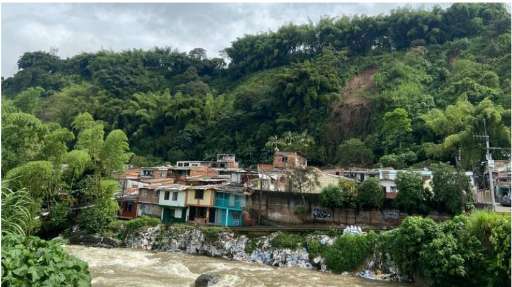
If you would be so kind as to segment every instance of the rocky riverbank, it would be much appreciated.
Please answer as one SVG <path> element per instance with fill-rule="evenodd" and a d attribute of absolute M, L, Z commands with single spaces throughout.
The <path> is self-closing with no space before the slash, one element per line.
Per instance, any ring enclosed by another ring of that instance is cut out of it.
<path fill-rule="evenodd" d="M 124 241 L 125 247 L 157 251 L 182 252 L 193 254 L 217 257 L 222 257 L 227 259 L 264 264 L 279 267 L 297 267 L 309 269 L 314 269 L 325 272 L 329 271 L 325 263 L 325 259 L 310 252 L 305 247 L 297 246 L 297 248 L 277 248 L 271 244 L 279 233 L 273 233 L 269 235 L 251 238 L 218 228 L 203 228 L 185 225 L 176 225 L 166 226 L 160 225 L 155 227 L 150 227 L 128 235 Z M 370 279 L 381 280 L 398 280 L 398 276 L 392 263 L 380 254 L 374 254 L 355 275 Z M 315 241 L 320 244 L 319 248 L 324 248 L 334 243 L 335 238 L 327 235 L 310 234 L 306 236 L 305 241 Z"/>

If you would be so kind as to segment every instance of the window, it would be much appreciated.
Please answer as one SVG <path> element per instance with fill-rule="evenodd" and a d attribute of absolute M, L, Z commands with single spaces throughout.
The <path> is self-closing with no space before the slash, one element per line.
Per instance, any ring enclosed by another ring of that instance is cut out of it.
<path fill-rule="evenodd" d="M 165 177 L 166 175 L 166 171 L 165 170 L 161 170 L 160 173 L 160 177 Z"/>
<path fill-rule="evenodd" d="M 164 198 L 164 200 L 169 200 L 170 192 L 169 191 L 165 191 Z"/>
<path fill-rule="evenodd" d="M 282 162 L 287 162 L 288 161 L 288 157 L 284 156 L 282 158 Z"/>
<path fill-rule="evenodd" d="M 204 195 L 204 191 L 202 190 L 195 190 L 195 199 L 203 199 Z"/>
<path fill-rule="evenodd" d="M 175 201 L 179 200 L 178 199 L 178 192 L 173 192 L 172 200 Z"/>
<path fill-rule="evenodd" d="M 152 176 L 153 173 L 152 170 L 145 170 L 141 171 L 144 173 L 141 175 L 146 176 Z"/>
<path fill-rule="evenodd" d="M 127 211 L 130 212 L 132 211 L 132 205 L 133 204 L 129 203 L 127 205 Z"/>

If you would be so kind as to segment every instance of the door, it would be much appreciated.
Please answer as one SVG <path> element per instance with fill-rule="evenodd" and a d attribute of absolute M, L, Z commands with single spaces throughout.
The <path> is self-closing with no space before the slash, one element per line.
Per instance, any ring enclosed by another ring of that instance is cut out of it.
<path fill-rule="evenodd" d="M 164 224 L 168 224 L 172 223 L 173 213 L 174 215 L 174 210 L 169 208 L 164 208 L 163 211 L 163 222 Z"/>

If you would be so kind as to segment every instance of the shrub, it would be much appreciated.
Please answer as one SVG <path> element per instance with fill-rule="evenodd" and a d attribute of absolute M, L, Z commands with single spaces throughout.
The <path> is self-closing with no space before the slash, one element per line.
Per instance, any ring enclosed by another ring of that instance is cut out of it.
<path fill-rule="evenodd" d="M 90 286 L 91 280 L 87 263 L 67 254 L 57 242 L 45 241 L 37 237 L 9 234 L 2 236 L 2 286 Z"/>
<path fill-rule="evenodd" d="M 113 221 L 108 228 L 108 233 L 119 238 L 119 239 L 123 239 L 126 234 L 126 227 L 129 221 L 119 220 L 117 219 Z"/>
<path fill-rule="evenodd" d="M 440 234 L 440 227 L 431 219 L 414 216 L 410 216 L 405 219 L 397 229 L 392 231 L 391 235 L 390 250 L 393 260 L 398 266 L 402 274 L 413 278 L 419 269 L 419 264 L 418 260 L 422 248 L 428 244 Z"/>
<path fill-rule="evenodd" d="M 309 257 L 311 260 L 316 257 L 320 255 L 323 255 L 323 252 L 325 249 L 324 245 L 323 247 L 319 240 L 315 239 L 308 239 L 306 242 L 306 246 L 307 252 L 308 250 Z"/>
<path fill-rule="evenodd" d="M 116 218 L 115 218 L 118 208 L 117 202 L 112 199 L 101 201 L 100 200 L 96 201 L 92 207 L 82 209 L 78 216 L 78 222 L 80 227 L 88 232 L 93 233 L 99 233 L 105 231 Z"/>
<path fill-rule="evenodd" d="M 304 246 L 304 240 L 303 236 L 297 234 L 287 233 L 283 233 L 279 232 L 271 241 L 271 243 L 272 247 L 277 248 L 283 248 L 296 249 Z"/>
<path fill-rule="evenodd" d="M 332 246 L 327 247 L 323 253 L 327 267 L 334 272 L 339 273 L 347 271 L 348 272 L 353 271 L 360 267 L 371 254 L 374 244 L 372 236 L 346 234 L 337 238 Z"/>
<path fill-rule="evenodd" d="M 69 219 L 70 211 L 70 204 L 66 202 L 58 202 L 51 207 L 48 218 L 44 222 L 42 228 L 47 231 L 54 231 L 52 230 L 60 231 L 64 230 L 70 226 L 70 217 Z"/>
<path fill-rule="evenodd" d="M 258 241 L 255 239 L 249 239 L 246 244 L 245 246 L 245 250 L 246 254 L 251 254 L 258 246 Z"/>
<path fill-rule="evenodd" d="M 206 241 L 211 242 L 217 241 L 219 237 L 219 233 L 225 230 L 223 227 L 216 227 L 213 226 L 209 227 L 204 227 L 201 229 L 202 231 Z"/>
<path fill-rule="evenodd" d="M 144 227 L 151 227 L 160 224 L 160 219 L 154 217 L 146 216 L 141 216 L 143 217 L 138 217 L 127 222 L 126 225 L 126 234 L 130 234 L 135 232 L 139 230 Z"/>
<path fill-rule="evenodd" d="M 486 286 L 510 286 L 511 274 L 510 258 L 511 250 L 511 219 L 509 215 L 504 215 L 481 211 L 473 213 L 469 216 L 466 228 L 470 234 L 478 239 L 482 246 L 485 261 L 483 266 L 478 266 L 470 272 L 472 273 L 481 272 Z M 484 285 L 483 281 L 481 284 Z"/>

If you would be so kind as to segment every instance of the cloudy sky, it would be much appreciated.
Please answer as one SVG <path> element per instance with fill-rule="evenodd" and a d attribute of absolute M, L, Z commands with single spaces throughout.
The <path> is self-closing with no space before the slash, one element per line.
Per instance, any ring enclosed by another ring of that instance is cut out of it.
<path fill-rule="evenodd" d="M 273 30 L 286 23 L 305 23 L 309 21 L 316 21 L 325 16 L 337 17 L 343 15 L 352 16 L 358 14 L 372 15 L 389 13 L 393 9 L 407 4 L 368 3 L 358 4 L 341 3 L 319 4 L 295 3 L 291 4 L 280 3 L 242 4 L 231 3 L 223 4 L 166 3 L 144 4 L 28 4 L 2 4 L 1 21 L 2 76 L 9 76 L 17 72 L 16 62 L 23 52 L 41 50 L 49 51 L 55 49 L 60 57 L 69 57 L 82 52 L 92 52 L 104 49 L 117 51 L 135 48 L 172 47 L 184 52 L 200 46 L 208 50 L 208 56 L 219 56 L 219 51 L 230 45 L 230 42 L 243 35 Z M 412 6 L 418 9 L 428 9 L 433 6 L 425 3 Z"/>

